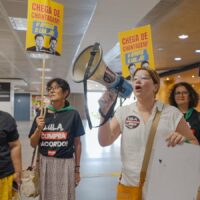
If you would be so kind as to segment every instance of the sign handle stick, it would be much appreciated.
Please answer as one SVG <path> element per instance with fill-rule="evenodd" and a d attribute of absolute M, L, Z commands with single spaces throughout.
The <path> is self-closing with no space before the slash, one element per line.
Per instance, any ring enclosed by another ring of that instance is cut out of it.
<path fill-rule="evenodd" d="M 45 110 L 47 110 L 43 107 L 45 107 L 44 102 L 44 92 L 45 78 L 45 61 L 46 61 L 44 57 L 43 56 L 43 60 L 42 64 L 43 62 L 42 69 L 42 77 L 40 78 L 42 78 L 41 93 L 41 109 L 40 116 L 45 116 Z"/>

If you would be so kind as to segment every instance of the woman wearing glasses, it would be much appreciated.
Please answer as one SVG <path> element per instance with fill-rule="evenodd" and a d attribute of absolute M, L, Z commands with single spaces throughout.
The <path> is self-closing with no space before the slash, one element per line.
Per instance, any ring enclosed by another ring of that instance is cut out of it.
<path fill-rule="evenodd" d="M 157 112 L 158 111 L 162 112 L 155 136 L 155 140 L 166 140 L 166 145 L 170 146 L 174 146 L 178 144 L 182 144 L 186 139 L 192 143 L 197 144 L 196 138 L 192 134 L 185 121 L 182 116 L 182 113 L 177 109 L 172 106 L 164 105 L 155 99 L 160 87 L 160 78 L 158 74 L 155 70 L 148 68 L 137 68 L 133 75 L 132 80 L 133 90 L 136 97 L 137 101 L 129 105 L 123 106 L 117 109 L 113 118 L 109 120 L 98 129 L 98 138 L 101 146 L 108 146 L 114 143 L 114 142 L 121 134 L 121 160 L 122 164 L 120 182 L 118 186 L 117 197 L 118 200 L 137 200 L 146 199 L 145 194 L 146 183 L 148 182 L 148 174 L 144 186 L 143 198 L 139 189 L 139 187 L 144 183 L 141 175 L 143 158 L 144 158 L 148 135 L 150 134 L 151 127 Z M 100 99 L 101 104 L 100 105 L 101 113 L 105 114 L 112 103 L 112 93 L 106 91 Z M 131 193 L 127 193 L 127 190 L 131 190 Z"/>
<path fill-rule="evenodd" d="M 198 105 L 199 96 L 192 86 L 189 83 L 185 82 L 180 82 L 176 84 L 175 84 L 172 89 L 169 98 L 169 103 L 174 106 L 178 108 L 184 115 L 185 120 L 187 121 L 194 134 L 200 143 L 200 114 L 197 110 L 193 109 Z"/>
<path fill-rule="evenodd" d="M 200 142 L 200 114 L 197 110 L 193 109 L 198 105 L 199 97 L 199 95 L 198 94 L 190 84 L 186 82 L 180 82 L 176 84 L 175 84 L 172 89 L 169 98 L 169 103 L 174 106 L 178 108 L 184 115 L 185 120 L 189 123 L 188 124 L 192 130 L 194 135 L 198 140 L 199 144 Z M 200 200 L 200 186 L 199 189 L 197 200 Z"/>
<path fill-rule="evenodd" d="M 53 200 L 57 199 L 62 200 L 75 200 L 75 186 L 77 186 L 80 181 L 80 177 L 79 170 L 80 166 L 81 150 L 81 143 L 80 136 L 84 135 L 85 133 L 81 119 L 79 114 L 74 108 L 70 106 L 68 101 L 66 99 L 70 93 L 70 88 L 68 83 L 64 80 L 59 78 L 51 79 L 47 84 L 47 89 L 51 104 L 47 108 L 46 115 L 41 117 L 39 113 L 35 119 L 29 134 L 31 146 L 35 148 L 38 144 L 40 156 L 40 200 Z"/>

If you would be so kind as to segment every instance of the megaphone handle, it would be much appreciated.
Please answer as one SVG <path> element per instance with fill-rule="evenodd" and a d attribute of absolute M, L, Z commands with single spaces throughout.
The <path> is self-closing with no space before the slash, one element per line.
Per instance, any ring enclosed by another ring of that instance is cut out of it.
<path fill-rule="evenodd" d="M 89 128 L 92 129 L 92 124 L 90 119 L 88 107 L 87 102 L 87 78 L 86 80 L 84 75 L 83 85 L 84 87 L 84 98 L 85 102 L 84 103 L 85 107 L 84 105 L 85 109 L 86 117 L 88 122 Z"/>
<path fill-rule="evenodd" d="M 85 79 L 83 80 L 84 90 L 84 97 L 85 103 L 84 101 L 85 106 L 84 106 L 85 108 L 86 116 L 88 123 L 88 125 L 90 129 L 99 127 L 106 123 L 111 116 L 114 110 L 114 108 L 116 104 L 118 96 L 118 92 L 115 99 L 115 100 L 109 110 L 106 114 L 105 116 L 101 111 L 100 109 L 99 111 L 101 115 L 104 119 L 102 123 L 100 125 L 96 126 L 93 127 L 92 124 L 89 113 L 87 102 L 88 102 L 87 99 L 87 79 Z"/>
<path fill-rule="evenodd" d="M 98 126 L 95 127 L 99 127 L 106 123 L 111 116 L 112 116 L 114 109 L 115 106 L 117 101 L 118 96 L 118 92 L 115 99 L 115 100 L 109 110 L 106 114 L 102 113 L 101 109 L 99 107 L 99 112 L 100 114 L 104 119 L 102 123 Z"/>
<path fill-rule="evenodd" d="M 98 49 L 100 44 L 99 43 L 95 43 L 92 50 L 90 54 L 91 54 L 87 67 L 85 72 L 83 81 L 84 91 L 85 107 L 86 117 L 88 121 L 89 128 L 92 129 L 92 124 L 90 119 L 89 112 L 87 104 L 87 80 L 89 77 L 89 75 L 90 69 L 94 60 L 94 58 Z"/>
<path fill-rule="evenodd" d="M 93 63 L 94 59 L 95 56 L 99 48 L 100 43 L 99 45 L 99 43 L 95 43 L 93 47 L 91 52 L 90 53 L 90 58 L 88 63 L 87 66 L 84 76 L 84 81 L 86 78 L 86 80 L 90 77 L 88 76 L 90 73 L 89 74 L 90 70 L 90 69 Z"/>
<path fill-rule="evenodd" d="M 114 88 L 117 89 L 119 91 L 123 90 L 122 89 L 122 87 L 124 80 L 124 79 L 121 75 L 120 78 L 118 85 Z"/>

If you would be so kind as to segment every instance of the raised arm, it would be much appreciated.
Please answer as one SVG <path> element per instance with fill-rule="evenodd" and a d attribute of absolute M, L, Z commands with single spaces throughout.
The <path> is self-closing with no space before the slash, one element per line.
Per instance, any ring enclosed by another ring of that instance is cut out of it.
<path fill-rule="evenodd" d="M 104 125 L 99 127 L 98 132 L 98 140 L 100 145 L 103 146 L 108 146 L 112 144 L 118 137 L 120 134 L 120 127 L 118 122 L 116 118 L 114 116 L 112 119 L 107 121 Z"/>
<path fill-rule="evenodd" d="M 98 140 L 100 145 L 102 146 L 106 146 L 110 145 L 117 139 L 120 134 L 120 126 L 116 118 L 114 116 L 112 119 L 106 120 L 108 121 L 98 128 Z M 100 110 L 100 112 L 104 114 L 105 115 L 109 110 L 115 100 L 116 96 L 116 94 L 112 91 L 107 90 L 102 96 L 99 100 Z M 104 119 L 102 116 L 101 119 L 101 123 L 102 123 Z"/>

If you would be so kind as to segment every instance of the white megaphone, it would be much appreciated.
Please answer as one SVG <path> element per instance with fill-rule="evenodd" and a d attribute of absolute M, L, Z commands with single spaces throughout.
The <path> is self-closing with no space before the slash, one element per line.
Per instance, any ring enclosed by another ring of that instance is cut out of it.
<path fill-rule="evenodd" d="M 94 45 L 89 46 L 82 51 L 77 58 L 74 63 L 72 72 L 73 80 L 78 83 L 83 82 L 85 78 L 86 79 L 92 80 L 100 83 L 110 90 L 114 90 L 115 92 L 119 94 L 120 97 L 126 98 L 130 96 L 133 90 L 132 85 L 126 80 L 121 76 L 120 76 L 116 73 L 115 73 L 108 67 L 107 67 L 102 58 L 103 54 L 102 48 L 101 47 L 99 43 L 95 43 Z"/>

